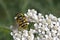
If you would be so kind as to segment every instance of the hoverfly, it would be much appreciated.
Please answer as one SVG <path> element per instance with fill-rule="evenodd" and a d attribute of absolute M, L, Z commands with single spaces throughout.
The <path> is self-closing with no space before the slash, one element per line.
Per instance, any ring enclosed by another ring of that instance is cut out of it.
<path fill-rule="evenodd" d="M 28 21 L 25 15 L 21 13 L 17 13 L 15 17 L 16 24 L 18 25 L 18 30 L 25 29 L 27 29 L 29 24 L 28 25 Z"/>

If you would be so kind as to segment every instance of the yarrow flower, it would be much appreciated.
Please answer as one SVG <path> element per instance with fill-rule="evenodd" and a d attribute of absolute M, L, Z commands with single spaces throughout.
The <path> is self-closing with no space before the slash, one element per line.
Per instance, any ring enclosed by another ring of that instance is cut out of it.
<path fill-rule="evenodd" d="M 34 29 L 29 28 L 31 29 L 29 31 L 24 29 L 24 30 L 21 31 L 13 28 L 13 26 L 11 26 L 11 28 L 12 32 L 10 33 L 12 37 L 13 35 L 13 39 L 16 40 L 60 40 L 60 18 L 58 18 L 55 16 L 51 14 L 43 16 L 42 13 L 37 13 L 37 11 L 33 9 L 32 10 L 28 9 L 28 12 L 25 14 L 24 14 L 28 20 L 29 22 L 33 22 L 34 24 Z M 32 27 L 33 27 L 33 26 L 32 25 Z"/>

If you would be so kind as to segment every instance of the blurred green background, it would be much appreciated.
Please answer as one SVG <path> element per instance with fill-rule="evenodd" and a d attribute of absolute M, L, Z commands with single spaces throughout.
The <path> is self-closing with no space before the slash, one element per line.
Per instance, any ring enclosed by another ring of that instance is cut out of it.
<path fill-rule="evenodd" d="M 27 12 L 28 9 L 33 9 L 37 10 L 38 14 L 40 11 L 43 15 L 48 14 L 50 13 L 56 15 L 54 16 L 60 17 L 60 0 L 0 0 L 0 40 L 13 40 L 12 36 L 10 34 L 11 30 L 9 30 L 9 26 L 13 24 L 14 22 L 14 17 L 16 13 L 23 12 L 23 13 Z"/>

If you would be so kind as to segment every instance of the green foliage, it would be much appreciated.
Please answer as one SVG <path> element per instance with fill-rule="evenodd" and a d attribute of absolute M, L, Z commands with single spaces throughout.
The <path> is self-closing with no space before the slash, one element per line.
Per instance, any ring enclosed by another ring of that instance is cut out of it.
<path fill-rule="evenodd" d="M 11 31 L 9 29 L 2 27 L 0 27 L 0 40 L 13 40 L 13 38 L 10 34 Z"/>

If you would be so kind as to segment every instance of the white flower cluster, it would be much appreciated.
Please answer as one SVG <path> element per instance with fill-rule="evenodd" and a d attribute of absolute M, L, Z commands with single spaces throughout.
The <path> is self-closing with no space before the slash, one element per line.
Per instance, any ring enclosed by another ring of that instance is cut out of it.
<path fill-rule="evenodd" d="M 33 9 L 32 10 L 28 9 L 27 15 L 26 13 L 25 15 L 27 18 L 29 22 L 34 22 L 34 29 L 30 29 L 30 31 L 26 30 L 22 31 L 14 30 L 11 32 L 12 37 L 13 35 L 14 40 L 60 40 L 60 18 L 58 18 L 55 16 L 51 14 L 47 15 L 45 15 L 45 18 L 41 13 L 37 13 L 37 11 Z M 37 36 L 35 37 L 34 33 L 35 34 L 36 32 Z"/>

